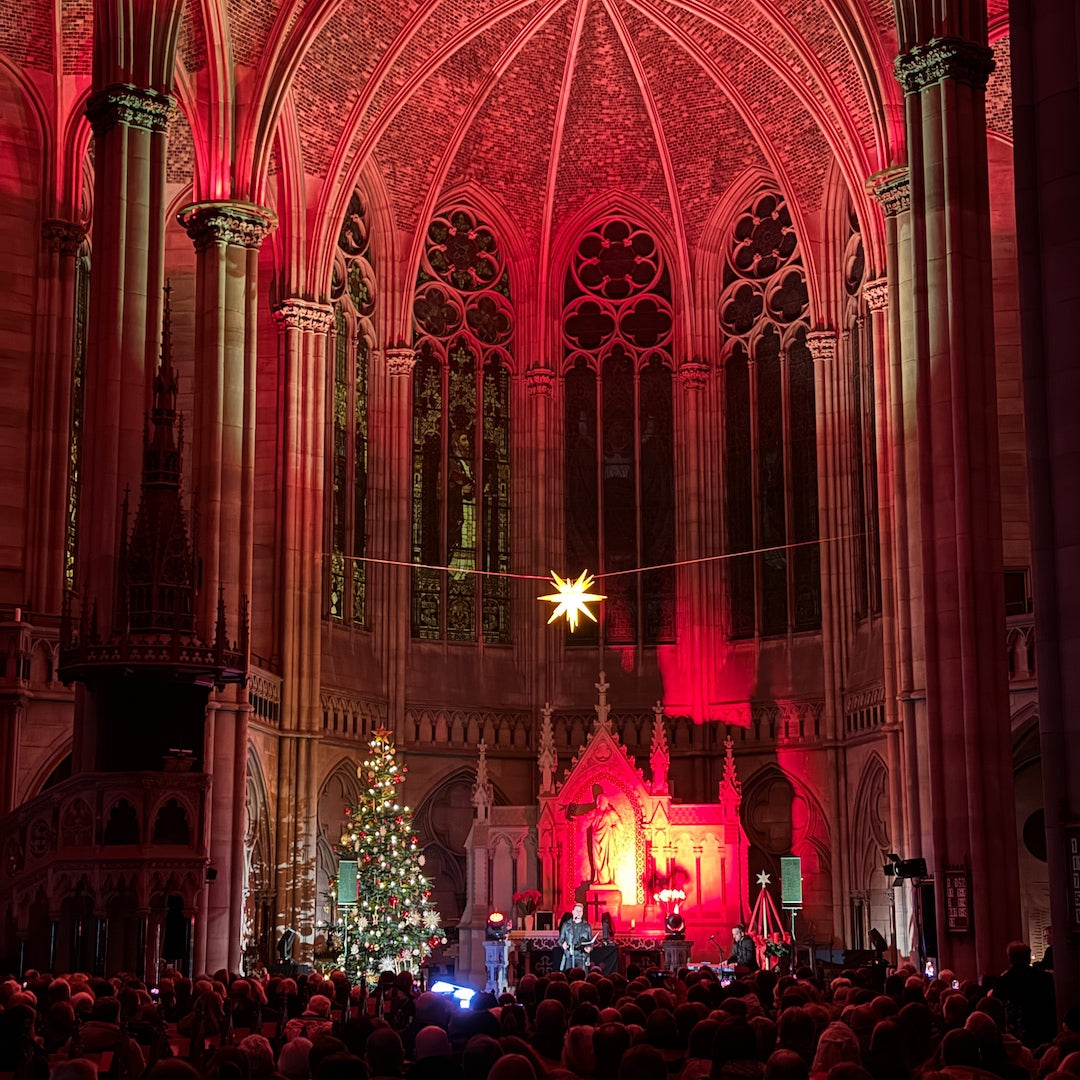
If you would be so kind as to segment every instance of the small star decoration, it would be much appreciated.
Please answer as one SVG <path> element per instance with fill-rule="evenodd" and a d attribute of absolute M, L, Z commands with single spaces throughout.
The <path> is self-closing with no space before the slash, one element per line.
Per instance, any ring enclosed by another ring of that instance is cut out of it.
<path fill-rule="evenodd" d="M 566 616 L 571 632 L 576 631 L 580 612 L 596 623 L 596 617 L 588 607 L 587 603 L 603 601 L 606 595 L 589 592 L 595 581 L 585 570 L 576 580 L 569 577 L 564 579 L 552 570 L 551 577 L 558 592 L 536 597 L 556 605 L 547 623 L 553 622 L 562 615 Z"/>
<path fill-rule="evenodd" d="M 770 884 L 771 878 L 767 872 L 762 871 L 758 875 L 756 879 L 759 885 L 763 888 Z"/>

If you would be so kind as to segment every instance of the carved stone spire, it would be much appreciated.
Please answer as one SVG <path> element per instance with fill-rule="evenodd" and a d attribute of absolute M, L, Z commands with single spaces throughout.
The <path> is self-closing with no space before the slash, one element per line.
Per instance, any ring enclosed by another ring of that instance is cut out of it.
<path fill-rule="evenodd" d="M 482 741 L 478 745 L 478 756 L 476 776 L 476 781 L 472 790 L 472 801 L 476 811 L 476 820 L 481 821 L 488 821 L 490 810 L 493 799 L 493 790 L 488 775 L 486 759 L 486 742 Z"/>
<path fill-rule="evenodd" d="M 610 687 L 606 680 L 605 673 L 600 670 L 598 683 L 594 684 L 598 692 L 598 703 L 594 706 L 597 715 L 596 726 L 595 730 L 611 731 L 610 706 L 607 700 L 607 692 Z"/>
<path fill-rule="evenodd" d="M 733 751 L 734 743 L 730 736 L 724 741 L 725 751 L 723 774 L 719 787 L 719 800 L 724 810 L 725 817 L 736 817 L 741 801 L 741 782 L 737 776 Z"/>
<path fill-rule="evenodd" d="M 124 497 L 112 632 L 102 640 L 96 625 L 96 598 L 84 597 L 77 632 L 69 608 L 62 622 L 59 676 L 65 681 L 98 682 L 113 678 L 127 678 L 132 670 L 173 682 L 182 680 L 220 687 L 245 681 L 249 659 L 249 621 L 247 597 L 240 598 L 238 641 L 230 643 L 226 635 L 224 593 L 219 590 L 216 625 L 202 628 L 204 636 L 213 631 L 213 644 L 201 638 L 195 619 L 197 593 L 193 544 L 181 498 L 182 432 L 177 432 L 177 376 L 172 362 L 170 289 L 166 285 L 160 364 L 154 380 L 154 395 L 145 442 L 139 500 L 132 527 L 128 530 L 128 493 Z"/>
<path fill-rule="evenodd" d="M 549 702 L 546 702 L 541 712 L 542 719 L 539 739 L 538 760 L 541 776 L 540 795 L 552 794 L 554 790 L 554 778 L 557 766 L 557 757 L 554 740 L 552 722 L 552 709 Z"/>
<path fill-rule="evenodd" d="M 173 632 L 190 633 L 194 632 L 195 582 L 193 558 L 186 519 L 181 501 L 181 443 L 176 436 L 177 377 L 172 364 L 170 287 L 166 286 L 160 365 L 154 381 L 154 397 L 150 420 L 152 429 L 145 445 L 141 495 L 132 530 L 121 553 L 120 601 L 117 611 L 126 617 L 126 626 L 116 629 L 138 632 Z"/>
<path fill-rule="evenodd" d="M 653 795 L 669 795 L 668 779 L 670 756 L 664 719 L 664 710 L 661 702 L 657 701 L 653 708 L 654 718 L 650 756 L 651 780 L 651 791 Z"/>

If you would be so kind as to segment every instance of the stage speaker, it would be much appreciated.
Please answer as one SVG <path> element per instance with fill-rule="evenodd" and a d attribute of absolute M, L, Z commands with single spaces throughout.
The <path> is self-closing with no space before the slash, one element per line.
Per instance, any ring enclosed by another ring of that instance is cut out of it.
<path fill-rule="evenodd" d="M 781 857 L 781 905 L 787 907 L 802 907 L 803 901 L 801 869 L 801 858 L 796 856 L 790 857 Z"/>
<path fill-rule="evenodd" d="M 538 931 L 550 931 L 554 929 L 554 920 L 553 911 L 537 911 L 535 919 L 535 929 Z"/>
<path fill-rule="evenodd" d="M 341 860 L 338 867 L 337 892 L 337 900 L 340 905 L 353 905 L 357 904 L 358 880 L 358 865 L 356 860 Z"/>

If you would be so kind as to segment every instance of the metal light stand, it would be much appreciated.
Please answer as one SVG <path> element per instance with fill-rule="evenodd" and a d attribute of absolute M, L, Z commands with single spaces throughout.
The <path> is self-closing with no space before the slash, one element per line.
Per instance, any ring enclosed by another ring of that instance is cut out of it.
<path fill-rule="evenodd" d="M 796 972 L 798 968 L 798 961 L 795 926 L 796 921 L 796 917 L 801 909 L 797 907 L 792 907 L 785 909 L 790 912 L 791 921 L 790 934 L 791 939 L 790 946 L 791 952 L 792 974 Z M 810 967 L 813 968 L 813 954 L 811 953 L 811 962 Z"/>

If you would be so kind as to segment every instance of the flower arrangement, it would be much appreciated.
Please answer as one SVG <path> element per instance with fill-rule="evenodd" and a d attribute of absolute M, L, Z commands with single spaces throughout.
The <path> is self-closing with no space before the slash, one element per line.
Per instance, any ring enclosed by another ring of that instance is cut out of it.
<path fill-rule="evenodd" d="M 672 889 L 666 888 L 653 894 L 653 900 L 664 905 L 673 904 L 673 912 L 678 915 L 680 903 L 687 897 L 685 891 L 681 889 Z"/>
<path fill-rule="evenodd" d="M 531 915 L 535 913 L 542 898 L 541 892 L 534 890 L 522 890 L 514 893 L 512 899 L 514 905 L 519 915 L 523 917 Z"/>

